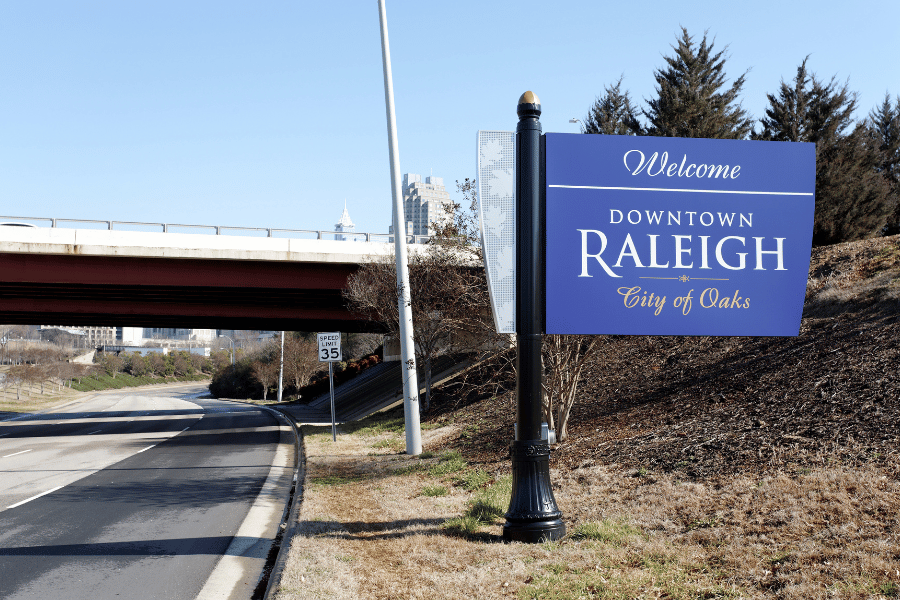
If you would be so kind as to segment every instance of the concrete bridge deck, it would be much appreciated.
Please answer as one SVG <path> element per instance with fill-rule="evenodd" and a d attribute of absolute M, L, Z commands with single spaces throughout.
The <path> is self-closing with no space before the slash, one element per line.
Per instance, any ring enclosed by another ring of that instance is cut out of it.
<path fill-rule="evenodd" d="M 394 244 L 386 243 L 145 232 L 0 226 L 0 322 L 9 323 L 166 327 L 181 326 L 208 328 L 368 331 L 379 330 L 381 325 L 347 311 L 341 294 L 349 277 L 361 264 L 392 253 Z"/>

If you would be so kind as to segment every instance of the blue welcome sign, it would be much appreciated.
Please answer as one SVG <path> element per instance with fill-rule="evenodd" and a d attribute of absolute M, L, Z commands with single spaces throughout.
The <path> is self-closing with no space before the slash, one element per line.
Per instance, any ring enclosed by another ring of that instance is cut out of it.
<path fill-rule="evenodd" d="M 546 140 L 546 333 L 558 334 L 702 335 L 721 336 L 794 336 L 798 334 L 808 274 L 814 212 L 815 146 L 807 143 L 642 137 L 547 133 Z"/>

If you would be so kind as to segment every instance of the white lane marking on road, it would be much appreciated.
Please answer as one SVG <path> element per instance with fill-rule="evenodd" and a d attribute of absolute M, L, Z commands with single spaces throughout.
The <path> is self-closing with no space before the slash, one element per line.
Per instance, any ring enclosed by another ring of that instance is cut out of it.
<path fill-rule="evenodd" d="M 95 433 L 97 433 L 103 430 L 101 429 L 102 430 L 97 430 L 89 433 L 85 435 L 91 435 Z"/>
<path fill-rule="evenodd" d="M 262 567 L 276 536 L 280 517 L 284 509 L 283 499 L 276 496 L 279 480 L 285 473 L 292 471 L 293 444 L 279 441 L 268 476 L 258 495 L 228 547 L 197 596 L 195 600 L 216 600 L 230 597 L 246 574 Z M 285 426 L 279 426 L 283 433 L 291 430 Z"/>
<path fill-rule="evenodd" d="M 31 450 L 33 449 L 27 449 L 29 450 L 25 450 L 21 451 L 11 454 L 3 456 L 2 458 L 6 458 L 33 451 Z"/>
<path fill-rule="evenodd" d="M 52 489 L 36 495 L 13 505 L 7 506 L 7 509 L 15 508 L 36 499 L 54 492 L 64 487 L 65 486 L 59 486 Z"/>
<path fill-rule="evenodd" d="M 136 452 L 137 453 L 141 453 L 147 450 L 151 449 L 157 445 L 155 444 L 154 444 Z"/>

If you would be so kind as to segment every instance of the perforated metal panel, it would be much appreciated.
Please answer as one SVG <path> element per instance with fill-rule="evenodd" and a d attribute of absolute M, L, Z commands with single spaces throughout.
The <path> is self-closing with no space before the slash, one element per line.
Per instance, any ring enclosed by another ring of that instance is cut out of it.
<path fill-rule="evenodd" d="M 516 276 L 515 269 L 516 224 L 515 207 L 515 133 L 503 131 L 478 131 L 478 154 L 477 179 L 482 246 L 485 258 L 487 277 L 495 325 L 499 333 L 515 333 Z"/>

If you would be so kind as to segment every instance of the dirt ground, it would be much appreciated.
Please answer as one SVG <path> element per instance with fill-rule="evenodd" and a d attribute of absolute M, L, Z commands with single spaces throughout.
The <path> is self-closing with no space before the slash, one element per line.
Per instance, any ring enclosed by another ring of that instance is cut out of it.
<path fill-rule="evenodd" d="M 550 473 L 569 534 L 563 541 L 534 545 L 500 543 L 500 519 L 464 536 L 447 528 L 446 522 L 465 513 L 476 491 L 465 485 L 466 474 L 483 473 L 488 488 L 509 472 L 508 447 L 515 410 L 509 390 L 490 398 L 460 397 L 451 385 L 435 397 L 435 410 L 424 418 L 425 458 L 403 456 L 402 430 L 391 428 L 346 432 L 335 445 L 327 432 L 306 429 L 308 472 L 299 526 L 278 598 L 791 598 L 900 598 L 900 376 L 900 240 L 896 236 L 814 249 L 801 332 L 797 338 L 606 337 L 582 383 L 566 442 L 553 448 Z M 466 461 L 460 472 L 439 475 L 434 467 L 448 451 L 457 451 Z"/>
<path fill-rule="evenodd" d="M 594 464 L 612 464 L 676 473 L 689 479 L 748 472 L 763 473 L 773 468 L 808 468 L 836 458 L 846 464 L 879 464 L 896 476 L 900 453 L 900 375 L 900 238 L 894 236 L 813 249 L 806 302 L 800 335 L 795 338 L 619 336 L 604 336 L 590 370 L 583 376 L 570 424 L 570 440 L 554 449 L 555 465 L 566 468 Z M 433 417 L 437 422 L 455 422 L 478 432 L 460 439 L 457 447 L 475 462 L 500 466 L 507 453 L 509 423 L 514 422 L 514 396 L 509 391 L 488 402 L 468 405 L 451 396 L 436 404 L 450 409 Z"/>

